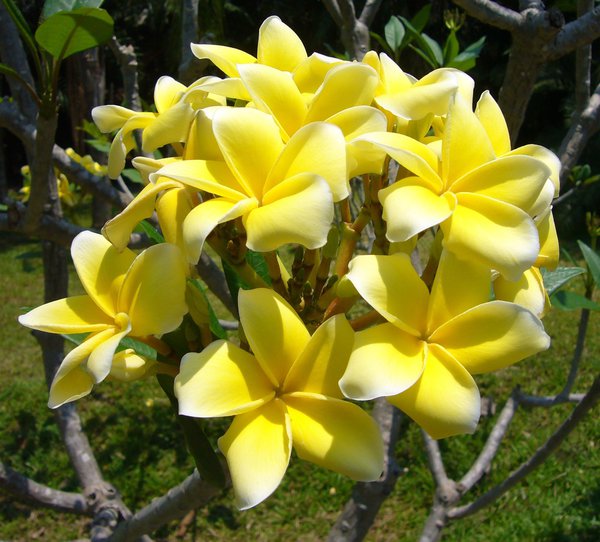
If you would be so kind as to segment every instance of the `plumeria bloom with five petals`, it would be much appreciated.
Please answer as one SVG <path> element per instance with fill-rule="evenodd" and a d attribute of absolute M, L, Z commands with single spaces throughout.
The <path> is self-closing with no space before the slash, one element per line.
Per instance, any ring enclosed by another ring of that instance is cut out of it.
<path fill-rule="evenodd" d="M 227 341 L 215 341 L 200 353 L 191 353 L 184 356 L 174 387 L 181 415 L 197 417 L 235 416 L 231 425 L 218 444 L 227 460 L 238 505 L 242 510 L 255 506 L 269 496 L 278 486 L 286 471 L 293 446 L 299 457 L 359 480 L 373 480 L 379 477 L 383 468 L 383 445 L 377 425 L 371 417 L 358 406 L 344 400 L 338 385 L 347 363 L 353 340 L 353 331 L 342 314 L 328 320 L 311 336 L 296 312 L 274 291 L 262 288 L 239 291 L 239 308 L 240 320 L 253 355 Z"/>
<path fill-rule="evenodd" d="M 414 269 L 408 255 L 401 253 L 389 256 L 359 255 L 351 261 L 347 277 L 365 300 L 389 322 L 356 333 L 354 347 L 346 372 L 340 381 L 340 387 L 347 397 L 359 400 L 368 400 L 383 396 L 411 417 L 434 438 L 473 432 L 480 414 L 480 398 L 476 383 L 471 375 L 498 370 L 548 348 L 550 340 L 538 318 L 528 310 L 516 304 L 497 300 L 489 301 L 491 278 L 489 269 L 461 261 L 445 250 L 442 255 L 431 293 Z"/>
<path fill-rule="evenodd" d="M 203 202 L 192 210 L 185 219 L 183 231 L 188 259 L 192 264 L 198 260 L 206 237 L 219 224 L 241 217 L 247 232 L 247 245 L 250 249 L 261 252 L 274 250 L 286 243 L 297 243 L 313 249 L 324 245 L 333 219 L 333 202 L 347 197 L 349 190 L 346 169 L 345 141 L 340 129 L 327 123 L 312 123 L 299 130 L 285 145 L 281 139 L 278 127 L 270 115 L 250 108 L 223 108 L 215 113 L 212 123 L 215 137 L 225 161 L 199 160 L 186 160 L 169 164 L 151 176 L 154 182 L 162 176 L 217 196 Z"/>
<path fill-rule="evenodd" d="M 129 335 L 140 338 L 167 333 L 176 329 L 187 312 L 185 293 L 187 267 L 179 249 L 175 245 L 162 244 L 151 247 L 137 255 L 128 249 L 120 252 L 102 236 L 85 230 L 72 241 L 71 251 L 73 262 L 86 294 L 57 300 L 38 307 L 19 317 L 19 323 L 30 328 L 51 333 L 69 334 L 90 333 L 86 339 L 66 355 L 55 376 L 50 389 L 49 406 L 54 408 L 89 394 L 93 386 L 110 375 L 127 380 L 145 373 L 143 359 L 131 350 L 116 353 L 120 340 Z"/>
<path fill-rule="evenodd" d="M 394 242 L 407 240 L 430 227 L 439 225 L 444 234 L 444 247 L 466 259 L 471 259 L 496 270 L 510 280 L 516 280 L 536 261 L 540 248 L 539 235 L 531 214 L 549 204 L 550 194 L 540 197 L 552 172 L 541 159 L 523 154 L 512 154 L 498 157 L 484 127 L 460 93 L 456 93 L 449 109 L 441 142 L 441 157 L 433 148 L 401 134 L 387 133 L 369 134 L 357 138 L 383 149 L 402 166 L 414 174 L 399 180 L 379 192 L 379 198 L 383 205 L 383 216 L 387 223 L 387 238 Z"/>

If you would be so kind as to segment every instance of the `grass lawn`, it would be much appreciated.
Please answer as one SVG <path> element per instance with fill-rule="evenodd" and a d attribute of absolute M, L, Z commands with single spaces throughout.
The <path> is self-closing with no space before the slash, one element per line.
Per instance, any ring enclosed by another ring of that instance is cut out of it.
<path fill-rule="evenodd" d="M 63 451 L 51 411 L 46 406 L 47 396 L 39 350 L 33 336 L 15 320 L 27 308 L 42 303 L 42 274 L 39 246 L 2 233 L 0 240 L 0 343 L 4 348 L 0 363 L 0 460 L 37 481 L 64 490 L 78 491 L 77 482 Z M 600 540 L 600 429 L 596 409 L 576 430 L 553 457 L 524 481 L 486 510 L 451 525 L 445 533 L 444 541 L 505 541 L 590 542 Z M 168 403 L 155 381 L 150 380 L 127 385 L 105 381 L 88 397 L 78 401 L 79 411 L 106 478 L 120 490 L 126 503 L 136 510 L 184 479 L 193 469 Z M 244 512 L 236 511 L 231 494 L 225 494 L 201 510 L 181 538 L 176 537 L 178 521 L 152 536 L 156 540 L 205 540 L 228 541 L 323 540 L 352 489 L 352 481 L 294 458 L 282 485 L 272 497 L 254 509 Z M 396 448 L 402 474 L 395 488 L 384 505 L 367 540 L 380 542 L 417 539 L 430 506 L 433 483 L 428 472 L 418 429 L 409 423 Z M 499 411 L 508 393 L 517 384 L 529 393 L 550 394 L 558 392 L 566 376 L 575 339 L 579 313 L 553 311 L 545 318 L 545 325 L 554 342 L 551 350 L 496 374 L 477 377 L 483 396 L 494 398 Z M 16 502 L 8 495 L 0 496 L 0 540 L 55 542 L 86 537 L 88 519 L 36 509 Z M 571 411 L 573 405 L 563 405 L 549 409 L 520 409 L 506 439 L 501 452 L 478 492 L 491 487 L 529 456 Z M 474 435 L 451 438 L 441 443 L 450 475 L 459 478 L 477 455 L 495 420 L 484 417 Z M 584 391 L 600 368 L 600 316 L 592 314 L 581 371 L 575 391 Z M 214 440 L 226 430 L 227 420 L 216 420 L 208 428 Z M 81 291 L 75 276 L 72 282 L 72 294 Z"/>

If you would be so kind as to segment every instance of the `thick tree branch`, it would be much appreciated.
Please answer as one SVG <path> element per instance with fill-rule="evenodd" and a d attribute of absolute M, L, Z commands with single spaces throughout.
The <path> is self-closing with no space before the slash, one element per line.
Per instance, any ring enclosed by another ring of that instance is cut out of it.
<path fill-rule="evenodd" d="M 173 488 L 165 495 L 152 501 L 151 503 L 128 519 L 121 522 L 107 542 L 127 542 L 135 540 L 141 536 L 152 532 L 171 521 L 182 517 L 189 511 L 203 507 L 214 497 L 223 491 L 201 479 L 199 472 L 195 471 L 179 485 Z"/>
<path fill-rule="evenodd" d="M 365 26 L 369 27 L 371 26 L 376 15 L 383 0 L 367 0 L 363 8 L 359 17 L 359 21 L 363 23 Z"/>
<path fill-rule="evenodd" d="M 469 504 L 449 510 L 448 517 L 452 519 L 459 519 L 473 514 L 495 501 L 539 466 L 552 454 L 595 405 L 600 397 L 600 377 L 597 377 L 588 391 L 581 401 L 574 409 L 567 419 L 552 435 L 543 445 L 539 447 L 533 455 L 503 481 Z"/>
<path fill-rule="evenodd" d="M 485 23 L 498 28 L 512 32 L 516 30 L 521 26 L 523 19 L 520 14 L 510 9 L 504 7 L 490 0 L 453 0 L 454 3 L 466 11 L 467 14 Z"/>
<path fill-rule="evenodd" d="M 575 50 L 592 42 L 600 36 L 600 6 L 593 9 L 581 17 L 572 22 L 566 24 L 550 46 L 546 49 L 546 58 L 548 61 L 557 59 Z"/>
<path fill-rule="evenodd" d="M 139 94 L 138 75 L 138 66 L 137 57 L 134 49 L 132 45 L 121 45 L 114 35 L 108 43 L 108 44 L 119 65 L 123 79 L 124 91 L 124 95 L 123 106 L 131 109 L 135 111 L 141 111 L 141 99 Z"/>
<path fill-rule="evenodd" d="M 33 503 L 39 506 L 53 509 L 62 512 L 89 516 L 93 515 L 92 511 L 83 495 L 76 493 L 66 492 L 54 489 L 34 481 L 21 474 L 0 462 L 0 487 L 12 494 L 20 500 Z"/>

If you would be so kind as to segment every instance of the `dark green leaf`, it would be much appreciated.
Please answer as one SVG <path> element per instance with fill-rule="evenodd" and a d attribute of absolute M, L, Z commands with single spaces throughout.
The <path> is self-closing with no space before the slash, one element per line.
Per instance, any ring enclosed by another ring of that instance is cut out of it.
<path fill-rule="evenodd" d="M 268 268 L 266 261 L 264 257 L 261 253 L 248 250 L 246 253 L 246 260 L 249 264 L 265 282 L 269 285 L 271 285 L 271 279 L 269 275 Z"/>
<path fill-rule="evenodd" d="M 76 334 L 62 334 L 60 335 L 68 341 L 76 345 L 80 345 L 89 335 L 89 333 L 80 333 Z"/>
<path fill-rule="evenodd" d="M 222 327 L 214 310 L 210 303 L 209 299 L 201 283 L 197 280 L 190 280 L 194 288 L 195 288 L 201 293 L 205 300 L 208 308 L 209 318 L 209 327 L 214 336 L 220 339 L 226 340 L 228 338 L 227 331 Z"/>
<path fill-rule="evenodd" d="M 444 61 L 444 65 L 447 66 L 457 55 L 459 51 L 459 44 L 455 31 L 451 31 L 445 42 L 443 53 Z"/>
<path fill-rule="evenodd" d="M 421 46 L 427 53 L 437 66 L 436 67 L 442 66 L 444 61 L 443 53 L 441 48 L 439 44 L 425 33 L 421 33 L 420 37 L 419 42 Z"/>
<path fill-rule="evenodd" d="M 126 337 L 120 340 L 118 351 L 121 351 L 128 348 L 134 350 L 138 354 L 147 358 L 152 359 L 157 359 L 157 354 L 156 350 L 148 345 L 130 337 Z"/>
<path fill-rule="evenodd" d="M 551 295 L 555 292 L 562 286 L 577 276 L 585 273 L 585 269 L 578 267 L 560 267 L 553 271 L 549 271 L 542 269 L 541 272 L 545 288 L 548 294 Z"/>
<path fill-rule="evenodd" d="M 196 467 L 202 478 L 217 487 L 225 487 L 225 478 L 220 460 L 203 430 L 200 419 L 179 415 L 178 402 L 173 391 L 174 378 L 166 375 L 157 375 L 157 379 L 161 387 L 169 399 L 183 432 L 187 447 L 194 460 Z"/>
<path fill-rule="evenodd" d="M 374 32 L 369 32 L 371 39 L 375 41 L 380 45 L 382 49 L 388 53 L 393 55 L 394 53 L 389 46 L 385 40 L 382 36 Z"/>
<path fill-rule="evenodd" d="M 64 11 L 72 11 L 76 9 L 88 7 L 99 8 L 102 4 L 104 0 L 46 0 L 42 10 L 41 19 L 45 20 L 56 13 Z"/>
<path fill-rule="evenodd" d="M 427 3 L 424 7 L 420 9 L 417 13 L 411 20 L 411 25 L 415 28 L 417 32 L 421 32 L 425 27 L 429 21 L 431 9 L 431 3 Z"/>
<path fill-rule="evenodd" d="M 401 45 L 405 35 L 405 31 L 404 27 L 398 18 L 393 15 L 389 20 L 384 29 L 385 33 L 385 37 L 386 41 L 389 46 L 394 52 L 398 50 Z"/>
<path fill-rule="evenodd" d="M 466 47 L 461 54 L 474 54 L 478 57 L 485 44 L 486 36 L 484 36 L 480 38 L 480 39 Z"/>
<path fill-rule="evenodd" d="M 166 242 L 164 238 L 147 220 L 142 220 L 138 225 L 136 230 L 140 230 L 144 233 L 151 239 L 158 244 Z"/>
<path fill-rule="evenodd" d="M 450 62 L 445 65 L 445 67 L 454 68 L 466 72 L 473 68 L 476 64 L 476 60 L 475 57 L 469 58 L 462 57 L 459 55 Z"/>
<path fill-rule="evenodd" d="M 121 175 L 130 181 L 137 184 L 144 184 L 144 182 L 139 172 L 139 171 L 134 168 L 125 168 L 121 173 Z"/>
<path fill-rule="evenodd" d="M 593 279 L 596 286 L 600 288 L 600 256 L 591 248 L 584 243 L 578 239 L 578 244 L 586 262 L 588 266 L 591 275 Z"/>
<path fill-rule="evenodd" d="M 97 8 L 82 8 L 71 11 L 55 13 L 40 25 L 35 34 L 35 39 L 40 46 L 52 55 L 54 59 L 61 60 L 74 54 L 97 46 L 109 40 L 113 33 L 113 20 L 105 10 Z"/>
<path fill-rule="evenodd" d="M 566 290 L 560 290 L 551 297 L 552 306 L 564 310 L 576 310 L 581 309 L 600 310 L 600 304 L 597 303 L 577 293 Z"/>
<path fill-rule="evenodd" d="M 419 48 L 414 46 L 413 44 L 409 44 L 409 47 L 417 54 L 430 66 L 435 69 L 437 67 L 434 60 L 431 59 L 427 53 L 423 51 Z"/>

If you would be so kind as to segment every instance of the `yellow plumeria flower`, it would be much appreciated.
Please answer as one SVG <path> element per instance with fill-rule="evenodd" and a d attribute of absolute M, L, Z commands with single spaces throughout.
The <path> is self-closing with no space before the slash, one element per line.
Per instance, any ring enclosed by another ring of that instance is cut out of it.
<path fill-rule="evenodd" d="M 185 160 L 167 165 L 151 176 L 151 179 L 166 178 L 218 196 L 202 203 L 191 211 L 185 219 L 183 232 L 186 243 L 188 259 L 192 264 L 198 260 L 206 237 L 218 224 L 242 217 L 247 233 L 247 246 L 256 251 L 270 251 L 288 243 L 297 243 L 313 249 L 324 245 L 333 219 L 333 202 L 347 197 L 349 190 L 346 171 L 345 140 L 339 128 L 325 123 L 312 123 L 297 131 L 287 144 L 282 143 L 278 127 L 271 116 L 251 108 L 223 108 L 215 113 L 212 123 L 215 137 L 225 161 Z"/>
<path fill-rule="evenodd" d="M 151 152 L 164 145 L 186 141 L 196 110 L 207 106 L 224 105 L 224 99 L 211 95 L 200 87 L 204 83 L 213 79 L 209 77 L 202 78 L 189 87 L 186 87 L 169 76 L 162 76 L 156 83 L 154 93 L 154 101 L 158 113 L 133 111 L 120 106 L 108 105 L 95 107 L 92 111 L 94 121 L 100 130 L 105 133 L 118 130 L 111 145 L 108 162 L 108 176 L 116 179 L 124 167 L 127 154 L 135 147 L 134 130 L 142 130 L 142 149 L 146 152 Z"/>
<path fill-rule="evenodd" d="M 54 408 L 89 394 L 94 384 L 101 382 L 110 374 L 116 378 L 140 374 L 140 357 L 129 351 L 124 351 L 114 356 L 119 343 L 124 336 L 142 337 L 163 334 L 174 330 L 179 326 L 187 310 L 185 302 L 186 266 L 178 247 L 167 244 L 153 246 L 137 255 L 128 249 L 119 252 L 102 236 L 85 230 L 72 241 L 71 254 L 79 277 L 87 295 L 74 296 L 47 303 L 19 317 L 19 321 L 22 325 L 45 332 L 65 334 L 91 333 L 82 343 L 67 354 L 56 374 L 50 389 L 49 407 Z"/>
<path fill-rule="evenodd" d="M 239 292 L 239 307 L 240 319 L 253 355 L 228 342 L 217 340 L 200 353 L 191 353 L 184 356 L 174 389 L 179 402 L 180 415 L 197 417 L 236 416 L 226 434 L 219 439 L 219 447 L 227 459 L 238 506 L 243 510 L 255 506 L 269 496 L 278 486 L 286 471 L 293 446 L 299 457 L 359 480 L 374 480 L 380 476 L 383 466 L 383 447 L 378 428 L 373 419 L 357 405 L 344 401 L 337 383 L 345 368 L 352 345 L 353 331 L 342 314 L 328 320 L 311 336 L 294 310 L 276 293 L 266 288 Z"/>
<path fill-rule="evenodd" d="M 441 438 L 455 434 L 473 432 L 479 419 L 480 399 L 478 389 L 471 375 L 500 369 L 548 348 L 551 341 L 538 318 L 528 310 L 516 304 L 503 301 L 489 301 L 491 275 L 487 269 L 461 261 L 446 251 L 442 255 L 431 293 L 413 268 L 408 255 L 400 253 L 389 256 L 358 256 L 352 260 L 347 277 L 365 300 L 389 322 L 356 333 L 354 347 L 346 372 L 340 381 L 340 387 L 346 396 L 353 399 L 366 400 L 384 396 L 418 423 L 434 438 Z"/>
<path fill-rule="evenodd" d="M 482 124 L 458 92 L 449 108 L 441 144 L 441 157 L 430 147 L 401 134 L 389 133 L 368 134 L 357 139 L 369 142 L 384 150 L 402 166 L 415 175 L 400 179 L 378 193 L 383 206 L 383 217 L 387 223 L 387 237 L 391 242 L 405 241 L 428 228 L 439 224 L 444 234 L 444 247 L 466 259 L 472 259 L 497 270 L 510 280 L 516 280 L 536 261 L 540 248 L 538 232 L 531 215 L 547 207 L 552 196 L 543 189 L 552 172 L 541 159 L 523 154 L 514 154 L 497 157 L 492 144 Z"/>

